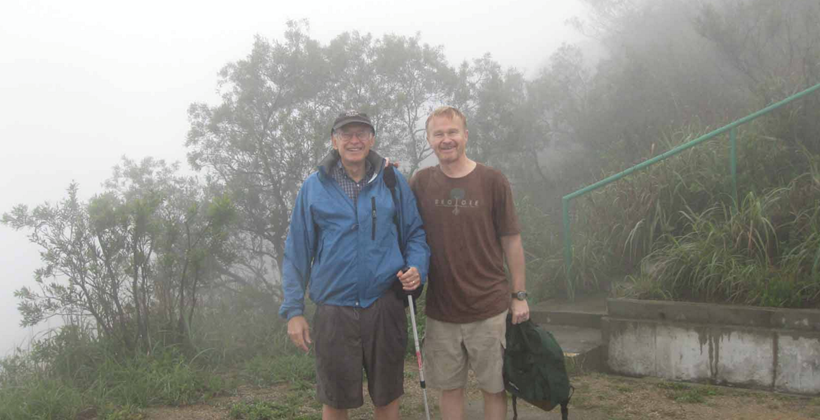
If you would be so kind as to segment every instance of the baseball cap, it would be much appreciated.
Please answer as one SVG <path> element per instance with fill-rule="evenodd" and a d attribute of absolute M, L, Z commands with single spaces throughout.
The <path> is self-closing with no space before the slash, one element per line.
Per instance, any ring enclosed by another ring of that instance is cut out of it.
<path fill-rule="evenodd" d="M 372 129 L 375 134 L 375 129 L 370 119 L 367 114 L 358 112 L 359 111 L 347 111 L 340 113 L 334 122 L 332 132 L 348 124 L 355 123 L 359 123 L 367 125 Z"/>

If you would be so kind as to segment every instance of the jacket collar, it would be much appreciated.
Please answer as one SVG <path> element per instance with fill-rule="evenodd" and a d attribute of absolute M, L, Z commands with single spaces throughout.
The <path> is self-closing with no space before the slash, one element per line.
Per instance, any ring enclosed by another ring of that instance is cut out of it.
<path fill-rule="evenodd" d="M 328 177 L 340 158 L 338 151 L 334 149 L 322 160 L 318 167 L 320 174 Z M 370 150 L 366 158 L 367 161 L 371 164 L 374 169 L 374 174 L 372 178 L 367 181 L 372 182 L 381 171 L 384 165 L 384 160 L 379 154 L 372 150 Z"/>

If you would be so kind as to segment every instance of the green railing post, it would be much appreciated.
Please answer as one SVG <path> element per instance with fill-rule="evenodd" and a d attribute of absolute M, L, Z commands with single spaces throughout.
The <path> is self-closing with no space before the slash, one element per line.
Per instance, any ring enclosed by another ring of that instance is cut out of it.
<path fill-rule="evenodd" d="M 739 202 L 738 190 L 737 185 L 737 129 L 735 126 L 730 132 L 730 144 L 731 148 L 730 163 L 730 169 L 732 180 L 732 189 L 734 201 L 734 208 L 735 212 L 738 210 Z"/>
<path fill-rule="evenodd" d="M 570 302 L 574 302 L 575 295 L 574 290 L 574 282 L 571 276 L 572 248 L 570 234 L 569 203 L 569 199 L 565 196 L 562 200 L 563 222 L 563 234 L 564 248 L 565 268 L 567 295 Z"/>

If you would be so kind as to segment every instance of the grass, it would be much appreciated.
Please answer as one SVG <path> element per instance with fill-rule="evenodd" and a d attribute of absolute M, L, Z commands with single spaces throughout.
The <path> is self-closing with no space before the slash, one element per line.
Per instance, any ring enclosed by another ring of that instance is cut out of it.
<path fill-rule="evenodd" d="M 22 384 L 16 386 L 0 388 L 0 420 L 19 420 L 74 419 L 84 407 L 83 396 L 78 390 L 59 380 L 38 377 L 34 377 Z"/>
<path fill-rule="evenodd" d="M 183 352 L 176 346 L 157 346 L 149 352 L 133 353 L 112 348 L 97 339 L 91 331 L 68 325 L 33 343 L 30 349 L 0 360 L 0 420 L 72 419 L 93 415 L 102 420 L 140 420 L 143 416 L 143 409 L 154 406 L 177 406 L 194 404 L 233 392 L 239 384 L 266 387 L 287 384 L 285 398 L 274 404 L 239 404 L 235 410 L 237 418 L 265 418 L 267 414 L 278 415 L 289 406 L 292 413 L 280 418 L 315 418 L 314 413 L 322 411 L 315 401 L 315 374 L 313 357 L 297 351 L 285 335 L 285 323 L 279 320 L 275 313 L 270 314 L 277 322 L 263 321 L 261 315 L 242 311 L 241 307 L 211 307 L 202 313 L 198 325 L 209 325 L 215 329 L 207 334 L 202 330 L 194 331 L 195 347 L 205 349 L 197 353 Z M 421 314 L 417 319 L 423 335 L 424 318 Z M 247 325 L 247 319 L 252 319 L 264 325 Z M 411 337 L 407 353 L 414 353 Z M 423 314 L 424 299 L 417 303 Z M 252 302 L 245 302 L 244 308 L 253 307 Z M 407 370 L 410 377 L 418 374 Z"/>
<path fill-rule="evenodd" d="M 198 369 L 182 356 L 171 350 L 167 350 L 156 356 L 139 356 L 122 360 L 110 358 L 105 360 L 98 370 L 98 375 L 93 384 L 86 392 L 93 400 L 110 402 L 118 405 L 144 407 L 154 405 L 183 405 L 190 404 L 220 393 L 224 390 L 226 385 L 220 377 L 206 370 Z"/>
<path fill-rule="evenodd" d="M 233 404 L 230 408 L 229 415 L 231 419 L 242 420 L 268 420 L 288 418 L 296 418 L 297 411 L 289 405 L 271 401 L 252 401 L 250 402 L 242 402 Z"/>
<path fill-rule="evenodd" d="M 761 195 L 750 193 L 736 207 L 721 205 L 698 213 L 690 211 L 684 213 L 688 233 L 678 237 L 668 237 L 666 243 L 644 259 L 641 272 L 618 290 L 620 296 L 643 298 L 668 299 L 778 307 L 812 307 L 820 302 L 820 283 L 817 276 L 817 250 L 820 243 L 820 205 L 809 208 L 794 205 L 793 201 L 798 195 L 802 201 L 807 197 L 820 203 L 820 190 L 815 179 L 804 175 L 783 188 L 772 189 Z"/>
<path fill-rule="evenodd" d="M 56 377 L 46 370 L 38 370 L 36 366 L 30 366 L 29 370 L 14 378 L 8 378 L 8 371 L 2 371 L 5 384 L 0 390 L 0 420 L 73 419 L 81 412 L 96 412 L 101 419 L 136 419 L 140 417 L 139 408 L 154 405 L 180 405 L 193 403 L 223 392 L 227 386 L 220 377 L 207 370 L 197 368 L 180 356 L 169 351 L 155 357 L 143 356 L 119 360 L 108 358 L 95 368 L 94 379 L 90 386 L 84 387 L 81 382 Z"/>
<path fill-rule="evenodd" d="M 755 124 L 740 132 L 738 166 L 739 201 L 734 200 L 728 168 L 728 147 L 725 142 L 706 143 L 573 201 L 571 214 L 573 253 L 570 282 L 579 294 L 610 291 L 617 296 L 645 299 L 677 300 L 791 308 L 810 307 L 820 303 L 820 189 L 820 157 L 768 136 L 762 124 Z M 524 198 L 517 203 L 524 231 L 528 273 L 536 301 L 566 293 L 567 281 L 563 259 L 560 214 L 543 212 Z M 698 136 L 690 127 L 668 135 L 661 150 L 670 149 Z"/>
<path fill-rule="evenodd" d="M 245 382 L 260 386 L 269 386 L 284 383 L 312 382 L 315 378 L 314 361 L 313 357 L 306 355 L 286 354 L 278 357 L 266 356 L 257 356 L 246 362 L 241 370 L 241 374 Z"/>
<path fill-rule="evenodd" d="M 658 384 L 658 388 L 664 390 L 667 398 L 676 402 L 681 403 L 698 404 L 705 403 L 708 397 L 721 395 L 721 391 L 717 387 L 693 385 L 675 382 L 662 382 Z"/>
<path fill-rule="evenodd" d="M 28 420 L 41 419 L 75 419 L 79 414 L 94 413 L 101 419 L 140 419 L 140 408 L 155 405 L 181 405 L 194 403 L 222 393 L 232 386 L 206 366 L 197 365 L 196 358 L 182 354 L 173 346 L 154 348 L 150 354 L 131 354 L 113 351 L 108 345 L 75 326 L 65 326 L 56 332 L 34 342 L 27 352 L 20 351 L 0 361 L 0 419 Z"/>

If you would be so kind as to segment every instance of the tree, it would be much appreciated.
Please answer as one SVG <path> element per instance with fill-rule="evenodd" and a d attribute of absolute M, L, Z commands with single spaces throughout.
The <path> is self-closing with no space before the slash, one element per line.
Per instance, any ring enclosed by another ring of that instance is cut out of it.
<path fill-rule="evenodd" d="M 220 75 L 219 84 L 223 90 L 222 103 L 216 106 L 193 104 L 189 110 L 190 129 L 187 142 L 189 163 L 197 170 L 203 170 L 230 195 L 239 210 L 239 224 L 244 245 L 255 256 L 243 262 L 243 271 L 264 282 L 265 288 L 275 296 L 279 294 L 277 275 L 281 266 L 291 207 L 301 183 L 329 151 L 331 123 L 340 112 L 351 109 L 367 112 L 374 123 L 378 140 L 377 150 L 384 155 L 403 162 L 412 174 L 431 153 L 424 135 L 424 122 L 429 111 L 450 96 L 449 81 L 454 79 L 454 72 L 447 66 L 441 49 L 421 44 L 418 36 L 411 38 L 388 35 L 378 40 L 356 32 L 340 34 L 324 47 L 308 36 L 306 22 L 290 22 L 283 41 L 268 41 L 258 36 L 248 57 L 225 66 Z M 270 266 L 269 270 L 260 268 L 260 261 Z M 238 276 L 232 276 L 237 283 L 243 280 Z"/>
<path fill-rule="evenodd" d="M 30 211 L 25 205 L 16 206 L 10 213 L 3 214 L 2 223 L 17 230 L 26 229 L 32 230 L 28 239 L 42 249 L 41 256 L 44 266 L 35 271 L 35 279 L 40 291 L 25 287 L 15 292 L 15 296 L 20 300 L 19 309 L 23 317 L 22 326 L 31 326 L 51 317 L 61 315 L 80 315 L 92 317 L 101 336 L 127 349 L 134 348 L 133 327 L 130 321 L 129 300 L 124 288 L 126 278 L 123 274 L 124 261 L 121 254 L 126 247 L 120 226 L 126 223 L 122 215 L 95 210 L 95 216 L 91 215 L 86 204 L 78 199 L 78 186 L 72 182 L 67 191 L 67 197 L 57 204 L 43 204 Z M 100 197 L 97 202 L 110 201 L 112 197 Z"/>
<path fill-rule="evenodd" d="M 447 63 L 441 47 L 432 47 L 426 44 L 421 44 L 420 35 L 411 38 L 392 35 L 386 35 L 376 43 L 374 68 L 387 94 L 384 109 L 393 129 L 388 132 L 387 140 L 395 157 L 406 162 L 407 176 L 412 176 L 425 160 L 433 154 L 426 140 L 426 119 L 430 112 L 436 107 L 450 102 L 454 92 L 453 88 L 456 82 L 456 73 Z"/>
<path fill-rule="evenodd" d="M 285 42 L 270 42 L 258 37 L 248 58 L 224 66 L 220 74 L 220 83 L 224 91 L 221 105 L 214 107 L 203 104 L 193 104 L 189 110 L 190 129 L 187 142 L 189 163 L 197 170 L 205 169 L 224 185 L 239 210 L 239 227 L 242 233 L 264 241 L 257 249 L 274 267 L 273 272 L 278 272 L 282 261 L 290 209 L 302 181 L 326 152 L 329 129 L 326 117 L 328 109 L 312 100 L 328 83 L 326 62 L 323 51 L 317 42 L 307 37 L 301 24 L 290 21 Z M 275 283 L 275 279 L 267 277 L 266 281 Z"/>
<path fill-rule="evenodd" d="M 26 206 L 18 206 L 3 216 L 2 223 L 16 229 L 30 229 L 29 239 L 41 248 L 44 267 L 34 273 L 39 289 L 23 288 L 16 292 L 25 327 L 57 315 L 87 316 L 93 319 L 100 336 L 125 351 L 149 350 L 161 330 L 172 332 L 173 341 L 190 344 L 189 327 L 203 286 L 220 277 L 218 267 L 230 265 L 235 257 L 230 248 L 231 225 L 235 211 L 231 202 L 224 196 L 209 196 L 196 179 L 177 175 L 178 168 L 149 158 L 137 163 L 124 158 L 105 185 L 105 190 L 84 203 L 78 199 L 78 185 L 71 184 L 66 198 L 58 204 L 43 204 L 30 211 Z M 159 326 L 152 327 L 151 319 L 163 320 Z"/>

